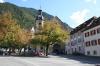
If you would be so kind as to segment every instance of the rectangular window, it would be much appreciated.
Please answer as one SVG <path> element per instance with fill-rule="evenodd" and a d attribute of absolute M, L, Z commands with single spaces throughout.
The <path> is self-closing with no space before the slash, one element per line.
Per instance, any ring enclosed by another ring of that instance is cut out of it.
<path fill-rule="evenodd" d="M 87 38 L 89 36 L 89 32 L 87 32 Z"/>
<path fill-rule="evenodd" d="M 96 40 L 92 40 L 91 42 L 92 46 L 97 45 L 97 41 Z"/>
<path fill-rule="evenodd" d="M 98 43 L 100 46 L 100 39 L 98 39 Z"/>
<path fill-rule="evenodd" d="M 87 55 L 90 55 L 90 51 L 87 51 Z"/>
<path fill-rule="evenodd" d="M 90 31 L 90 34 L 93 35 L 93 31 Z"/>
<path fill-rule="evenodd" d="M 85 33 L 85 37 L 87 37 L 87 33 Z"/>
<path fill-rule="evenodd" d="M 81 51 L 81 47 L 79 47 L 79 51 Z"/>
<path fill-rule="evenodd" d="M 93 52 L 94 55 L 97 55 L 97 51 L 95 49 Z"/>
<path fill-rule="evenodd" d="M 86 41 L 85 45 L 87 48 L 88 45 Z"/>
<path fill-rule="evenodd" d="M 90 41 L 87 41 L 86 43 L 86 47 L 91 46 Z"/>
<path fill-rule="evenodd" d="M 100 28 L 98 28 L 97 31 L 97 33 L 100 33 Z"/>
<path fill-rule="evenodd" d="M 85 37 L 88 37 L 89 36 L 89 32 L 87 32 L 86 34 L 85 32 Z"/>
<path fill-rule="evenodd" d="M 97 34 L 96 33 L 96 30 L 93 30 L 93 35 Z"/>
<path fill-rule="evenodd" d="M 91 32 L 90 30 L 91 35 L 95 35 L 96 34 L 96 30 L 92 30 Z"/>

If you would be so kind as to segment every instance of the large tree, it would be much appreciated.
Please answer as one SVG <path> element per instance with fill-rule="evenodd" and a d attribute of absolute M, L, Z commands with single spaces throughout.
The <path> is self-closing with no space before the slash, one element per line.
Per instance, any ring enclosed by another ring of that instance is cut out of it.
<path fill-rule="evenodd" d="M 33 43 L 34 43 L 38 42 L 36 43 L 41 44 L 46 47 L 46 57 L 48 54 L 48 50 L 50 45 L 52 45 L 56 43 L 62 44 L 67 40 L 69 32 L 63 29 L 59 23 L 55 20 L 49 20 L 51 21 L 46 21 L 44 22 L 44 26 L 41 31 L 37 34 L 36 34 L 34 39 L 32 40 L 34 40 Z M 35 42 L 35 41 L 36 41 L 37 42 Z"/>
<path fill-rule="evenodd" d="M 17 20 L 14 20 L 9 12 L 1 15 L 0 16 L 0 37 L 1 35 L 0 40 L 0 47 L 7 48 L 11 48 L 9 49 L 16 48 L 21 48 L 26 45 L 29 41 L 30 39 L 30 35 L 28 31 L 20 27 L 21 26 L 17 24 L 16 21 Z"/>

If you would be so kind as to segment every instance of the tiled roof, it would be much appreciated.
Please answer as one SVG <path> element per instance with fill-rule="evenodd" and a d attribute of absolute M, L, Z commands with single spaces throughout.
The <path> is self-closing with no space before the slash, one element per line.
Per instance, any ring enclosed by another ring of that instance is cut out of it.
<path fill-rule="evenodd" d="M 87 27 L 86 27 L 84 31 L 90 29 L 99 25 L 100 25 L 100 17 L 96 19 L 95 19 L 92 24 Z"/>
<path fill-rule="evenodd" d="M 96 19 L 98 18 L 94 16 L 93 17 L 83 23 L 75 28 L 70 32 L 71 35 L 78 32 L 79 31 L 83 31 L 87 29 L 89 29 L 92 24 L 94 24 L 95 21 L 97 25 L 98 21 L 97 23 L 98 20 L 100 23 L 100 18 Z M 93 25 L 93 26 L 94 26 L 95 25 Z"/>

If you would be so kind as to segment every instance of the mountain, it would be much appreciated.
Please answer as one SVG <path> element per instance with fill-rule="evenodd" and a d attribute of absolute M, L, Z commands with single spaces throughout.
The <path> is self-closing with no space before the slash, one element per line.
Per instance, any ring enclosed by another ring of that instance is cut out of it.
<path fill-rule="evenodd" d="M 0 14 L 8 12 L 11 13 L 12 17 L 17 20 L 18 24 L 19 24 L 23 27 L 26 28 L 30 28 L 34 25 L 36 14 L 37 16 L 37 11 L 39 11 L 33 8 L 20 7 L 10 3 L 6 2 L 4 3 L 0 3 Z M 54 18 L 55 17 L 45 12 L 43 12 L 43 15 L 46 20 L 50 20 Z M 57 19 L 62 26 L 66 29 L 70 30 L 70 28 L 67 24 L 62 22 L 58 17 Z"/>
<path fill-rule="evenodd" d="M 72 28 L 67 24 L 63 22 L 56 16 L 53 18 L 58 21 L 56 22 L 59 22 L 60 25 L 62 25 L 62 28 L 69 31 L 72 31 L 73 28 Z"/>

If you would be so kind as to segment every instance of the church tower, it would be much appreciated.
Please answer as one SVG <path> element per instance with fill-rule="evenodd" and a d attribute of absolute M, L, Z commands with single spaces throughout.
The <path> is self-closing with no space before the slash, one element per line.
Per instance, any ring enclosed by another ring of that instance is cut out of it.
<path fill-rule="evenodd" d="M 43 10 L 39 9 L 36 17 L 35 24 L 35 33 L 41 32 L 41 30 L 43 27 L 44 17 L 43 19 L 42 11 Z"/>

